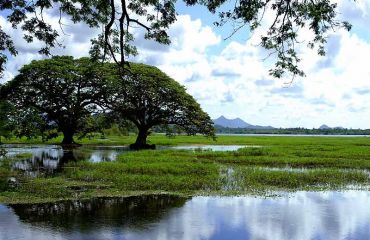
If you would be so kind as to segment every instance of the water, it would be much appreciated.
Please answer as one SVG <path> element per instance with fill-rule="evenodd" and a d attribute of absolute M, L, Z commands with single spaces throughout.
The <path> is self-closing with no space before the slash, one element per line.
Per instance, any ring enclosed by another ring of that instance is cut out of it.
<path fill-rule="evenodd" d="M 199 197 L 187 198 L 171 197 L 166 195 L 123 198 L 104 198 L 87 201 L 61 202 L 52 204 L 30 205 L 0 205 L 0 240 L 17 239 L 124 239 L 130 240 L 155 239 L 192 239 L 285 239 L 294 240 L 323 239 L 327 240 L 352 239 L 370 239 L 370 192 L 362 191 L 346 191 L 344 192 L 299 192 L 274 198 L 253 197 L 249 196 L 239 197 Z"/>
<path fill-rule="evenodd" d="M 61 170 L 65 163 L 73 161 L 86 160 L 93 162 L 112 161 L 116 160 L 117 156 L 122 153 L 128 151 L 128 147 L 120 146 L 100 147 L 102 146 L 84 147 L 66 150 L 57 145 L 3 145 L 6 150 L 8 151 L 7 156 L 11 157 L 20 154 L 29 154 L 29 156 L 26 155 L 12 162 L 12 169 L 20 170 L 31 176 L 34 176 L 41 173 L 49 175 Z"/>
<path fill-rule="evenodd" d="M 58 171 L 62 170 L 65 163 L 73 161 L 86 160 L 92 162 L 115 161 L 120 154 L 128 153 L 130 150 L 128 146 L 83 146 L 78 148 L 66 150 L 58 145 L 30 145 L 18 144 L 20 145 L 12 144 L 2 146 L 8 151 L 8 156 L 14 156 L 20 154 L 28 153 L 31 156 L 22 157 L 12 163 L 12 169 L 20 170 L 31 176 L 35 176 L 41 173 L 47 175 L 51 175 Z M 229 151 L 233 151 L 246 146 L 232 145 L 228 146 L 212 145 L 185 145 L 183 146 L 158 146 L 158 149 L 172 149 L 195 150 Z"/>
<path fill-rule="evenodd" d="M 235 151 L 241 148 L 250 147 L 255 147 L 257 148 L 262 146 L 247 145 L 249 146 L 243 145 L 179 145 L 181 146 L 166 147 L 168 150 L 168 148 L 173 149 L 184 150 L 203 151 L 208 151 L 206 150 L 213 151 Z"/>

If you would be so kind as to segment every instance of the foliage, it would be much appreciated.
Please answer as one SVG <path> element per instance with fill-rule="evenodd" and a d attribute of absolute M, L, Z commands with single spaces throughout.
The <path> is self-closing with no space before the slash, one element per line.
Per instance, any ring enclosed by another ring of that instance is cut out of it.
<path fill-rule="evenodd" d="M 7 153 L 6 149 L 5 149 L 1 147 L 0 148 L 0 158 L 1 158 L 5 157 Z"/>
<path fill-rule="evenodd" d="M 145 38 L 169 45 L 170 41 L 167 31 L 170 25 L 176 21 L 175 0 L 169 0 L 162 1 L 156 0 L 149 1 L 135 0 L 39 0 L 35 1 L 19 0 L 2 0 L 0 4 L 0 10 L 15 29 L 20 26 L 24 33 L 24 37 L 29 43 L 36 39 L 46 43 L 39 51 L 44 54 L 49 54 L 51 48 L 60 45 L 57 40 L 59 33 L 51 24 L 46 21 L 43 15 L 48 9 L 59 13 L 61 18 L 68 17 L 74 22 L 85 22 L 91 27 L 98 27 L 103 26 L 101 35 L 96 39 L 92 40 L 93 46 L 91 50 L 91 55 L 97 59 L 105 60 L 112 57 L 119 65 L 126 63 L 125 58 L 128 54 L 136 54 L 136 47 L 131 43 L 134 39 L 131 28 L 138 27 L 145 31 Z M 271 54 L 276 56 L 275 68 L 270 70 L 270 74 L 276 77 L 281 77 L 287 72 L 296 75 L 305 75 L 299 67 L 300 58 L 297 54 L 295 46 L 300 44 L 298 37 L 301 29 L 308 29 L 315 35 L 308 43 L 308 47 L 312 48 L 316 47 L 319 55 L 325 55 L 324 45 L 331 29 L 344 28 L 348 30 L 352 27 L 347 21 L 338 21 L 337 4 L 332 0 L 320 0 L 310 1 L 306 0 L 272 1 L 268 0 L 236 1 L 230 3 L 224 0 L 183 0 L 188 6 L 203 5 L 212 13 L 218 14 L 219 19 L 214 25 L 221 26 L 230 21 L 234 27 L 231 36 L 247 25 L 252 32 L 259 28 L 266 11 L 275 17 L 261 37 L 261 46 L 270 51 Z M 0 27 L 0 74 L 4 69 L 4 65 L 7 59 L 6 51 L 13 55 L 17 54 L 13 41 L 9 35 Z M 59 20 L 59 26 L 63 28 L 63 23 Z"/>
<path fill-rule="evenodd" d="M 138 132 L 136 126 L 131 122 L 125 119 L 120 118 L 115 120 L 116 123 L 113 123 L 111 127 L 103 130 L 104 134 L 105 137 L 116 136 L 129 136 L 130 133 L 134 133 L 137 134 Z"/>
<path fill-rule="evenodd" d="M 111 84 L 110 91 L 106 100 L 107 107 L 120 116 L 120 118 L 127 119 L 136 125 L 139 131 L 137 140 L 135 144 L 138 147 L 146 145 L 146 138 L 150 129 L 155 126 L 160 125 L 175 125 L 179 127 L 189 135 L 200 133 L 214 138 L 214 131 L 213 124 L 208 114 L 203 111 L 200 106 L 191 95 L 187 94 L 184 87 L 179 84 L 157 68 L 148 65 L 131 63 L 130 73 L 123 76 L 123 79 L 119 78 Z M 111 68 L 115 68 L 114 64 Z"/>
<path fill-rule="evenodd" d="M 57 130 L 63 132 L 64 136 L 63 143 L 68 144 L 73 143 L 73 135 L 79 131 L 87 131 L 86 124 L 89 118 L 92 113 L 102 111 L 98 107 L 102 97 L 100 90 L 103 83 L 103 70 L 98 63 L 93 63 L 87 58 L 83 58 L 74 60 L 72 57 L 55 57 L 45 60 L 33 61 L 29 64 L 22 67 L 19 74 L 2 88 L 1 95 L 12 102 L 23 118 L 19 120 L 25 127 L 20 124 L 21 130 L 17 135 L 21 135 L 32 136 L 33 129 L 50 130 L 53 126 L 57 126 Z"/>
<path fill-rule="evenodd" d="M 8 188 L 8 178 L 10 175 L 10 171 L 2 167 L 0 167 L 0 192 L 6 191 Z"/>
<path fill-rule="evenodd" d="M 100 133 L 101 137 L 101 138 L 105 138 L 105 132 L 104 130 L 109 128 L 113 125 L 111 117 L 107 114 L 101 113 L 97 114 L 87 115 L 80 121 L 84 123 L 84 124 L 80 130 L 79 128 L 79 137 L 78 137 L 80 140 L 87 136 L 91 139 L 93 137 L 94 133 Z"/>
<path fill-rule="evenodd" d="M 12 129 L 10 120 L 9 120 L 11 112 L 13 111 L 13 107 L 12 106 L 9 102 L 1 100 L 0 101 L 0 144 L 2 143 L 1 138 L 2 137 L 7 137 L 11 136 L 11 133 Z"/>
<path fill-rule="evenodd" d="M 48 115 L 39 111 L 33 107 L 27 108 L 19 108 L 14 110 L 10 116 L 9 115 L 12 128 L 12 133 L 15 137 L 20 138 L 24 136 L 28 139 L 33 139 L 38 138 L 40 135 L 43 142 L 54 138 L 58 136 L 58 127 L 55 121 L 49 119 Z"/>

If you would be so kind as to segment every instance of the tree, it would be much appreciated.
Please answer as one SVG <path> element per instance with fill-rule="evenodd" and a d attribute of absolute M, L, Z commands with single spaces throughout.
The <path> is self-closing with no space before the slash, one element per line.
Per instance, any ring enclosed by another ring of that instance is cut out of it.
<path fill-rule="evenodd" d="M 13 103 L 16 108 L 25 112 L 34 111 L 38 112 L 29 116 L 38 116 L 43 119 L 46 125 L 55 124 L 64 136 L 62 144 L 74 144 L 73 136 L 84 127 L 85 120 L 89 118 L 92 113 L 101 111 L 98 106 L 101 96 L 100 91 L 103 81 L 104 71 L 100 64 L 91 62 L 88 58 L 75 59 L 67 56 L 65 57 L 54 57 L 50 59 L 37 61 L 33 61 L 29 64 L 22 67 L 19 74 L 15 78 L 4 85 L 1 91 L 1 95 Z"/>
<path fill-rule="evenodd" d="M 6 101 L 1 101 L 0 99 L 0 144 L 2 144 L 1 138 L 4 137 L 9 137 L 11 134 L 11 130 L 12 130 L 10 121 L 9 120 L 9 115 L 12 111 L 12 107 L 10 103 Z"/>
<path fill-rule="evenodd" d="M 117 79 L 111 83 L 109 97 L 104 100 L 107 107 L 122 118 L 130 121 L 135 124 L 138 129 L 138 135 L 135 143 L 130 146 L 134 149 L 150 148 L 154 147 L 147 144 L 146 140 L 150 130 L 153 126 L 162 125 L 176 125 L 187 133 L 192 135 L 200 133 L 210 137 L 215 137 L 213 123 L 208 114 L 204 112 L 194 98 L 186 92 L 184 87 L 155 67 L 143 64 L 130 63 L 130 74 L 126 74 L 123 79 Z M 116 66 L 111 64 L 112 68 L 116 68 Z"/>
<path fill-rule="evenodd" d="M 33 107 L 28 108 L 22 108 L 14 109 L 9 116 L 9 121 L 11 125 L 12 133 L 14 136 L 19 138 L 23 137 L 27 137 L 27 139 L 37 138 L 41 136 L 43 142 L 44 141 L 54 138 L 58 136 L 58 127 L 55 121 L 49 119 L 48 115 L 39 111 Z"/>
<path fill-rule="evenodd" d="M 43 15 L 49 8 L 59 12 L 61 19 L 66 16 L 74 22 L 86 22 L 91 28 L 102 27 L 102 34 L 97 38 L 92 40 L 93 45 L 91 53 L 93 57 L 104 61 L 108 58 L 112 58 L 121 66 L 128 62 L 125 61 L 127 55 L 137 53 L 131 42 L 133 40 L 132 29 L 137 27 L 146 31 L 145 38 L 169 45 L 170 41 L 167 31 L 170 25 L 176 21 L 175 0 L 154 0 L 150 1 L 136 0 L 37 0 L 33 1 L 23 0 L 0 0 L 0 12 L 12 24 L 13 28 L 21 27 L 24 32 L 24 37 L 29 43 L 36 39 L 45 43 L 44 47 L 40 49 L 40 53 L 50 54 L 50 49 L 59 45 L 58 40 L 59 32 L 51 25 L 45 21 Z M 307 39 L 308 47 L 313 48 L 317 46 L 318 54 L 324 55 L 326 40 L 330 31 L 340 28 L 350 30 L 351 26 L 348 22 L 338 20 L 337 5 L 334 0 L 257 0 L 228 2 L 224 0 L 183 0 L 188 6 L 203 5 L 213 14 L 218 14 L 219 20 L 214 24 L 221 27 L 227 22 L 232 22 L 235 28 L 231 35 L 239 31 L 246 25 L 252 32 L 260 26 L 265 13 L 268 12 L 276 16 L 261 38 L 261 46 L 271 52 L 276 58 L 275 67 L 270 70 L 270 74 L 278 78 L 287 73 L 304 76 L 303 71 L 299 67 L 300 58 L 294 47 L 300 43 L 297 38 L 301 29 L 309 29 L 313 34 L 313 39 Z M 0 74 L 2 73 L 7 59 L 6 51 L 13 55 L 17 55 L 17 51 L 10 36 L 0 26 Z M 63 30 L 63 23 L 60 19 L 59 26 Z"/>

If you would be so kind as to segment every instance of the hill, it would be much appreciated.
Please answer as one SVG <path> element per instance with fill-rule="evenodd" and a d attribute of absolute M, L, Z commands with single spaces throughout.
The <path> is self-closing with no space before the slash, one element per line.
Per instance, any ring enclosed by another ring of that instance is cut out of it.
<path fill-rule="evenodd" d="M 254 125 L 250 124 L 239 118 L 231 119 L 229 119 L 223 116 L 221 116 L 218 118 L 213 120 L 214 123 L 216 127 L 218 126 L 226 128 L 237 128 L 256 129 L 273 129 L 273 127 L 269 126 L 264 126 Z"/>

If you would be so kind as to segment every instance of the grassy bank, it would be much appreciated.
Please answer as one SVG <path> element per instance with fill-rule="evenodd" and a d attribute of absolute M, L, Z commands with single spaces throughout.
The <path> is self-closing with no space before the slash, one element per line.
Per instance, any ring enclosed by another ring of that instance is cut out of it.
<path fill-rule="evenodd" d="M 300 137 L 290 136 L 239 136 L 221 135 L 217 136 L 216 140 L 202 136 L 187 136 L 181 135 L 169 138 L 162 134 L 155 134 L 148 137 L 149 144 L 166 145 L 199 144 L 210 145 L 245 145 L 292 146 L 309 145 L 323 144 L 324 146 L 331 145 L 337 147 L 343 145 L 359 145 L 370 146 L 370 138 L 361 136 L 357 137 L 326 137 L 304 136 Z M 78 143 L 86 145 L 128 145 L 134 143 L 136 139 L 135 135 L 132 134 L 128 136 L 107 136 L 106 138 L 102 139 L 98 137 L 92 138 L 75 139 Z M 3 143 L 12 144 L 59 144 L 62 140 L 62 136 L 43 142 L 41 138 L 31 139 L 24 138 L 18 139 L 20 138 L 3 139 Z"/>
<path fill-rule="evenodd" d="M 9 165 L 2 161 L 2 166 L 0 172 L 0 182 L 3 186 L 0 195 L 0 202 L 10 203 L 19 202 L 33 202 L 52 201 L 64 199 L 89 198 L 95 196 L 118 196 L 165 192 L 184 195 L 204 195 L 209 194 L 216 195 L 265 194 L 274 191 L 321 190 L 342 189 L 352 187 L 368 189 L 369 183 L 370 159 L 370 138 L 359 137 L 355 138 L 319 137 L 257 137 L 223 136 L 214 142 L 203 137 L 177 137 L 173 139 L 168 139 L 163 136 L 152 136 L 150 142 L 157 144 L 223 144 L 258 145 L 263 147 L 245 148 L 231 152 L 213 152 L 170 150 L 153 150 L 133 152 L 121 155 L 117 161 L 113 162 L 92 163 L 85 161 L 74 162 L 65 165 L 63 171 L 52 177 L 27 178 L 19 173 L 9 171 Z M 5 177 L 14 176 L 21 182 L 18 186 L 12 188 L 6 187 Z M 125 144 L 130 139 L 119 139 L 115 144 Z M 90 144 L 97 144 L 94 139 Z"/>

